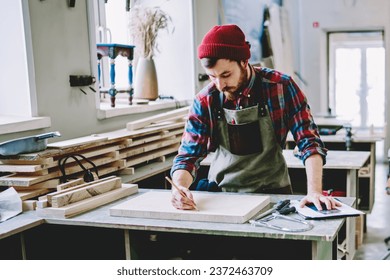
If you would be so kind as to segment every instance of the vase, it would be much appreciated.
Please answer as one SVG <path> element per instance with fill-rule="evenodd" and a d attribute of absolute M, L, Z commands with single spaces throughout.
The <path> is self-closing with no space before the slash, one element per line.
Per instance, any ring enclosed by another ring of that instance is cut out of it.
<path fill-rule="evenodd" d="M 138 60 L 137 66 L 135 74 L 134 89 L 134 98 L 139 99 L 156 100 L 158 97 L 158 86 L 157 75 L 154 61 L 151 57 L 150 59 L 141 57 Z"/>

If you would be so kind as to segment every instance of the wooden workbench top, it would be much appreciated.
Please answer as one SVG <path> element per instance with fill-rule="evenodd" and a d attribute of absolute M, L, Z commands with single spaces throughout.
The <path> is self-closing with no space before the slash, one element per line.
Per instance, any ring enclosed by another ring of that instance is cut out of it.
<path fill-rule="evenodd" d="M 323 241 L 333 241 L 345 220 L 343 219 L 330 219 L 326 220 L 310 221 L 315 226 L 312 230 L 305 232 L 284 232 L 263 227 L 255 227 L 248 223 L 242 224 L 204 222 L 169 220 L 142 218 L 114 217 L 109 215 L 109 210 L 112 206 L 116 205 L 143 193 L 150 190 L 140 189 L 139 194 L 125 198 L 72 218 L 67 219 L 55 218 L 56 219 L 47 218 L 45 221 L 50 224 L 73 225 L 123 229 L 140 230 L 146 230 L 166 232 L 171 232 L 201 234 L 207 234 L 229 236 L 269 238 L 304 240 Z M 271 203 L 275 203 L 280 200 L 288 198 L 291 199 L 299 199 L 303 196 L 285 195 L 271 195 Z M 342 198 L 343 202 L 349 205 L 353 204 L 356 199 L 348 197 Z M 171 190 L 151 190 L 153 191 L 167 192 Z M 232 192 L 231 195 L 237 195 Z M 250 194 L 254 196 L 259 194 Z"/>
<path fill-rule="evenodd" d="M 326 165 L 324 165 L 324 169 L 359 169 L 363 167 L 368 160 L 370 156 L 370 152 L 362 151 L 328 151 L 328 154 L 326 158 Z M 304 168 L 302 161 L 293 155 L 293 150 L 283 150 L 283 156 L 285 157 L 286 163 L 288 168 Z M 202 166 L 209 166 L 213 159 L 213 154 L 209 154 L 201 163 Z"/>

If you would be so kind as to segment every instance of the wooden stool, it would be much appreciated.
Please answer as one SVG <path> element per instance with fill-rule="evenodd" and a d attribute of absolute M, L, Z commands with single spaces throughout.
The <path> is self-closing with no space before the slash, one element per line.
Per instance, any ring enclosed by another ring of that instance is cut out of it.
<path fill-rule="evenodd" d="M 111 107 L 115 107 L 115 97 L 118 92 L 115 86 L 115 60 L 119 54 L 120 55 L 128 58 L 128 80 L 129 88 L 126 90 L 121 90 L 129 93 L 129 105 L 132 105 L 133 95 L 133 76 L 132 63 L 134 52 L 134 45 L 128 45 L 99 43 L 97 45 L 98 73 L 98 77 L 101 88 L 101 59 L 106 56 L 110 58 L 110 82 L 111 86 L 108 90 L 100 89 L 102 94 L 109 93 L 111 102 Z"/>

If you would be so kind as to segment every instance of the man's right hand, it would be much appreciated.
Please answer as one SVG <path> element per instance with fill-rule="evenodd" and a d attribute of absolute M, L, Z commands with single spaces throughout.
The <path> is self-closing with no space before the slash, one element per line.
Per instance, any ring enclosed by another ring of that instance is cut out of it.
<path fill-rule="evenodd" d="M 172 176 L 172 180 L 179 190 L 178 190 L 172 186 L 172 197 L 171 201 L 173 206 L 178 209 L 187 210 L 196 209 L 196 206 L 193 200 L 193 196 L 189 189 L 189 188 L 193 181 L 193 177 L 188 171 L 184 170 L 176 170 Z"/>
<path fill-rule="evenodd" d="M 186 188 L 181 186 L 177 187 L 181 190 L 182 194 L 176 189 L 172 187 L 172 197 L 171 201 L 173 206 L 178 209 L 185 210 L 190 210 L 195 209 L 195 206 L 192 194 L 189 189 Z"/>

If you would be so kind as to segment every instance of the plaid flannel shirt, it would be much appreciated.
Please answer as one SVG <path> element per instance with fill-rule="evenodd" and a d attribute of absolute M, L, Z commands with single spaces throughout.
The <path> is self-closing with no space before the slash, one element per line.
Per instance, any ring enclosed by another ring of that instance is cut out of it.
<path fill-rule="evenodd" d="M 242 93 L 236 101 L 224 101 L 222 106 L 229 109 L 251 106 L 255 95 L 262 94 L 261 99 L 265 102 L 268 107 L 273 126 L 276 139 L 281 148 L 285 147 L 288 132 L 291 131 L 300 152 L 299 157 L 304 163 L 307 158 L 314 154 L 321 154 L 324 164 L 327 150 L 320 138 L 317 125 L 314 123 L 306 97 L 290 76 L 281 73 L 272 69 L 251 67 L 252 75 L 248 87 L 242 90 Z M 200 163 L 209 152 L 214 152 L 218 145 L 218 140 L 214 133 L 217 127 L 216 105 L 221 103 L 214 100 L 221 95 L 212 81 L 196 95 L 189 112 L 188 119 L 182 139 L 181 145 L 178 151 L 178 155 L 174 158 L 171 170 L 171 176 L 177 169 L 184 169 L 190 172 L 195 179 Z"/>

